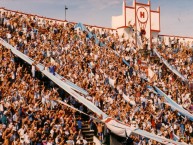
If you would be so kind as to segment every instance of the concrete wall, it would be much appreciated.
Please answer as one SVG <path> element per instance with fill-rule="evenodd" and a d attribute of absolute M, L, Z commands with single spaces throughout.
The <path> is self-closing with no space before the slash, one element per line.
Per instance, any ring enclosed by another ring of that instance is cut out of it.
<path fill-rule="evenodd" d="M 122 14 L 119 16 L 112 16 L 112 28 L 117 29 L 119 27 L 125 26 L 125 4 L 123 0 L 122 10 Z"/>
<path fill-rule="evenodd" d="M 131 30 L 127 27 L 125 27 L 117 29 L 118 35 L 119 33 L 120 40 L 122 40 L 122 35 L 124 34 L 124 38 L 123 39 L 127 39 L 131 38 L 133 34 Z"/>
<path fill-rule="evenodd" d="M 154 30 L 159 31 L 160 29 L 160 16 L 159 12 L 151 12 L 151 30 Z"/>
<path fill-rule="evenodd" d="M 126 24 L 128 27 L 128 23 L 129 21 L 131 25 L 134 25 L 135 23 L 135 9 L 132 7 L 126 7 Z"/>
<path fill-rule="evenodd" d="M 116 29 L 117 28 L 125 25 L 124 20 L 124 16 L 122 15 L 120 16 L 112 16 L 112 28 Z"/>

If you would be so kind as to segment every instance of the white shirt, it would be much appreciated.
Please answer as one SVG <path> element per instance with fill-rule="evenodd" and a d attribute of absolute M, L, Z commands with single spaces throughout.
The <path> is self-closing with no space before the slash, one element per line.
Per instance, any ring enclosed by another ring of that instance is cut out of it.
<path fill-rule="evenodd" d="M 35 69 L 35 66 L 33 64 L 32 66 L 32 70 L 34 73 Z"/>
<path fill-rule="evenodd" d="M 192 126 L 189 126 L 189 133 L 192 133 L 193 129 L 192 130 Z"/>
<path fill-rule="evenodd" d="M 7 38 L 10 39 L 11 38 L 11 34 L 7 33 Z"/>
<path fill-rule="evenodd" d="M 24 142 L 28 144 L 30 143 L 29 137 L 27 133 L 25 134 L 24 135 Z"/>
<path fill-rule="evenodd" d="M 4 110 L 3 104 L 0 104 L 0 111 L 3 112 Z"/>
<path fill-rule="evenodd" d="M 17 121 L 18 116 L 17 116 L 16 112 L 13 116 L 13 121 Z"/>
<path fill-rule="evenodd" d="M 24 130 L 25 129 L 21 128 L 18 130 L 18 132 L 20 136 L 21 139 L 23 137 L 24 139 Z"/>
<path fill-rule="evenodd" d="M 87 145 L 88 142 L 86 140 L 82 139 L 81 140 L 83 140 L 83 144 L 86 145 Z M 79 139 L 76 143 L 79 144 L 80 144 L 80 140 Z"/>
<path fill-rule="evenodd" d="M 47 145 L 52 145 L 53 143 L 52 142 L 48 142 Z"/>

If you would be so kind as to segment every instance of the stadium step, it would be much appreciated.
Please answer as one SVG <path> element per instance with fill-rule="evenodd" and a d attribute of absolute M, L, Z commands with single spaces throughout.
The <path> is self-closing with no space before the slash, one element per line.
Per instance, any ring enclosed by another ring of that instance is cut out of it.
<path fill-rule="evenodd" d="M 89 143 L 92 142 L 93 142 L 93 137 L 85 137 L 85 138 Z"/>
<path fill-rule="evenodd" d="M 82 123 L 82 128 L 86 128 L 85 129 L 89 128 L 89 124 L 86 122 L 85 121 L 83 125 Z"/>
<path fill-rule="evenodd" d="M 86 145 L 97 145 L 93 142 L 88 142 L 88 144 Z"/>
<path fill-rule="evenodd" d="M 85 134 L 85 137 L 89 138 L 93 138 L 94 134 Z"/>
<path fill-rule="evenodd" d="M 94 130 L 90 130 L 90 127 L 89 122 L 85 121 L 84 123 L 83 121 L 82 130 L 82 134 L 86 137 L 84 138 L 88 141 L 88 145 L 95 145 L 94 141 L 93 143 L 93 138 L 95 134 L 95 131 Z"/>

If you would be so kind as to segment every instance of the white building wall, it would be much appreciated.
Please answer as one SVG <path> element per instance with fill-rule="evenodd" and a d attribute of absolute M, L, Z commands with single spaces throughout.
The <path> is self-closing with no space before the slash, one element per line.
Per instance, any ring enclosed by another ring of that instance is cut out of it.
<path fill-rule="evenodd" d="M 112 28 L 117 29 L 119 27 L 125 26 L 125 7 L 126 5 L 124 1 L 123 0 L 122 10 L 122 14 L 119 16 L 112 16 Z"/>
<path fill-rule="evenodd" d="M 133 8 L 126 8 L 126 23 L 127 27 L 128 25 L 129 20 L 131 23 L 129 24 L 134 25 L 135 23 L 135 9 Z"/>
<path fill-rule="evenodd" d="M 155 47 L 156 43 L 157 45 L 158 39 L 159 32 L 151 32 L 152 42 L 152 43 Z"/>
<path fill-rule="evenodd" d="M 122 16 L 112 16 L 112 28 L 115 29 L 119 27 L 125 26 L 124 19 L 124 15 L 120 15 Z"/>
<path fill-rule="evenodd" d="M 142 24 L 141 21 L 145 21 L 145 30 L 146 32 L 145 37 L 149 40 L 147 41 L 148 45 L 148 48 L 152 47 L 151 46 L 151 27 L 150 22 L 151 24 L 151 18 L 150 7 L 151 6 L 147 5 L 136 4 L 136 28 L 138 32 L 142 32 L 141 31 Z M 137 41 L 137 45 L 141 48 L 143 48 L 141 40 L 141 37 L 138 37 Z M 141 18 L 140 16 L 140 12 L 144 12 L 144 17 Z"/>
<path fill-rule="evenodd" d="M 120 40 L 126 39 L 124 40 L 126 40 L 132 37 L 133 34 L 129 28 L 126 27 L 124 28 L 117 29 L 117 31 L 119 35 Z M 122 38 L 122 36 L 124 33 L 124 38 Z"/>
<path fill-rule="evenodd" d="M 151 29 L 154 30 L 160 30 L 160 25 L 159 27 L 160 23 L 159 20 L 160 22 L 159 13 L 155 12 L 151 12 Z"/>

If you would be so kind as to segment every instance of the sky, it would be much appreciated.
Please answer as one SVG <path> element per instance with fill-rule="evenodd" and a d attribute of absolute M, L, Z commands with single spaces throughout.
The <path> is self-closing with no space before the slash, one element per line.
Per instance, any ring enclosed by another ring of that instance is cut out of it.
<path fill-rule="evenodd" d="M 122 11 L 122 6 L 123 0 L 0 0 L 0 7 L 4 7 L 8 9 L 21 11 L 23 12 L 45 16 L 51 18 L 61 19 L 65 20 L 65 4 L 68 8 L 67 13 L 67 20 L 73 22 L 81 22 L 85 24 L 107 27 L 111 27 L 111 20 L 112 16 L 116 16 L 121 15 Z M 193 10 L 192 8 L 193 4 L 193 0 L 151 0 L 152 8 L 155 11 L 159 5 L 161 9 L 161 34 L 175 35 L 184 36 L 188 36 L 193 37 Z M 127 6 L 132 6 L 132 0 L 126 0 Z M 148 0 L 137 0 L 137 2 L 147 3 Z"/>

